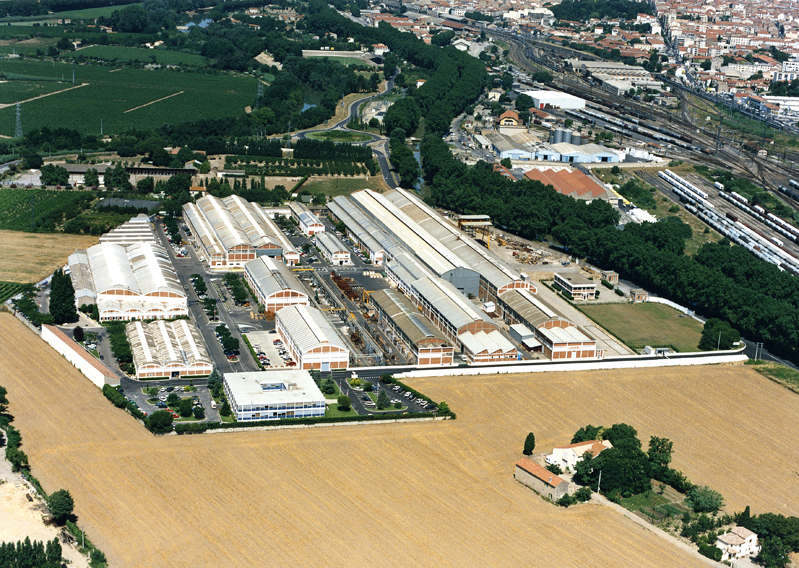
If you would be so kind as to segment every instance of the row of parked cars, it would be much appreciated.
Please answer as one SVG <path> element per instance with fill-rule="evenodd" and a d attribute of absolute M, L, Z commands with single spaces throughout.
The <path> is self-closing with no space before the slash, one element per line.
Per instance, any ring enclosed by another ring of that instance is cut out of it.
<path fill-rule="evenodd" d="M 277 339 L 272 342 L 278 351 L 278 353 L 283 360 L 286 366 L 292 367 L 296 366 L 296 362 L 293 361 L 288 353 L 285 348 L 283 343 L 281 339 Z"/>
<path fill-rule="evenodd" d="M 408 399 L 422 407 L 426 410 L 433 412 L 437 411 L 437 407 L 433 404 L 428 402 L 425 398 L 419 397 L 414 398 L 413 393 L 409 391 L 405 391 L 398 385 L 396 385 L 391 389 L 395 391 L 398 396 L 402 396 L 407 399 Z"/>

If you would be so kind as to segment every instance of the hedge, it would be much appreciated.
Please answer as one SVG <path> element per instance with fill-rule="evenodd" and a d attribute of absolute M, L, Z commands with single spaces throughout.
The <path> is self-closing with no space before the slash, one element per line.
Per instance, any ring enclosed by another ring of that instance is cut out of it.
<path fill-rule="evenodd" d="M 618 288 L 613 291 L 619 296 L 624 296 L 624 292 Z"/>
<path fill-rule="evenodd" d="M 399 415 L 395 414 L 381 415 L 348 416 L 328 417 L 288 418 L 282 419 L 227 423 L 207 423 L 208 429 L 234 429 L 269 426 L 298 425 L 307 425 L 331 423 L 352 422 L 414 419 L 431 417 L 430 413 L 409 413 Z"/>
<path fill-rule="evenodd" d="M 607 288 L 612 289 L 614 288 L 614 285 L 604 279 L 602 279 L 601 282 L 601 284 Z"/>

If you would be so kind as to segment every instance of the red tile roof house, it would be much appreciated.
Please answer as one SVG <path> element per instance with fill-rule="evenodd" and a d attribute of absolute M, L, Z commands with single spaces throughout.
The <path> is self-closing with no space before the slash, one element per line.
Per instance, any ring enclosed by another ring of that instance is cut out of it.
<path fill-rule="evenodd" d="M 541 495 L 553 501 L 557 501 L 562 497 L 568 493 L 569 483 L 537 464 L 526 458 L 522 458 L 516 464 L 514 476 L 515 479 L 534 490 Z"/>

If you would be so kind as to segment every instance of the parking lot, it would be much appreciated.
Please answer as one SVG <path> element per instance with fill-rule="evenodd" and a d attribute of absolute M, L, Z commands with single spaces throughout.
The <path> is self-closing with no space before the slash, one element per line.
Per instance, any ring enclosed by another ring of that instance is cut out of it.
<path fill-rule="evenodd" d="M 197 390 L 193 392 L 185 392 L 184 389 L 189 386 L 190 379 L 184 379 L 153 381 L 137 381 L 129 379 L 122 379 L 120 385 L 125 396 L 136 403 L 141 411 L 149 415 L 158 410 L 163 410 L 169 393 L 174 392 L 181 398 L 196 397 L 198 404 L 203 407 L 205 414 L 203 421 L 219 422 L 220 418 L 217 409 L 213 408 L 211 395 L 209 389 L 205 386 L 206 378 L 198 378 L 193 384 Z M 155 387 L 159 389 L 158 401 L 154 403 L 149 402 L 149 396 L 142 391 L 149 387 Z M 179 416 L 176 421 L 180 420 Z"/>
<path fill-rule="evenodd" d="M 276 341 L 281 342 L 279 335 L 275 332 L 254 331 L 245 333 L 257 356 L 264 354 L 258 358 L 265 369 L 274 369 L 287 368 L 295 366 L 289 363 L 294 363 L 287 352 L 282 348 L 282 344 L 275 344 Z"/>

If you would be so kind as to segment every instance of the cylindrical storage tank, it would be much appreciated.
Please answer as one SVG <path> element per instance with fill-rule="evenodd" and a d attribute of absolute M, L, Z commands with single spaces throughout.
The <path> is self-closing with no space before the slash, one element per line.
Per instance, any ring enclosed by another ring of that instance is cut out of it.
<path fill-rule="evenodd" d="M 554 143 L 559 143 L 563 142 L 563 131 L 559 129 L 554 131 Z"/>
<path fill-rule="evenodd" d="M 582 144 L 582 139 L 580 134 L 574 133 L 573 132 L 571 139 L 571 143 L 578 146 Z"/>
<path fill-rule="evenodd" d="M 572 131 L 563 131 L 563 136 L 562 141 L 565 143 L 571 143 L 572 141 Z"/>
<path fill-rule="evenodd" d="M 550 131 L 549 136 L 549 142 L 550 144 L 555 143 L 556 131 Z"/>

